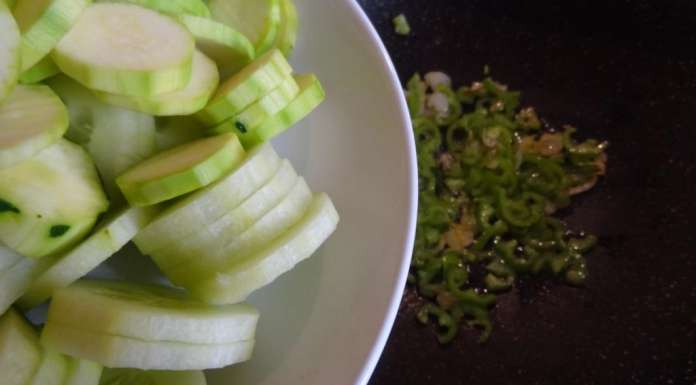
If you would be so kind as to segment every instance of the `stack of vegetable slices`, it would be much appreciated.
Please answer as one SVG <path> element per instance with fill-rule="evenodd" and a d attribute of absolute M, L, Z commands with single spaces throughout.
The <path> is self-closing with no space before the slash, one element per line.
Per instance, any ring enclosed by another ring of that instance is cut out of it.
<path fill-rule="evenodd" d="M 298 20 L 293 0 L 109 0 L 20 0 L 0 2 L 0 373 L 11 373 L 6 385 L 205 384 L 204 369 L 223 367 L 249 359 L 253 351 L 258 312 L 241 301 L 314 253 L 334 231 L 340 219 L 329 196 L 314 192 L 288 161 L 281 159 L 268 142 L 310 114 L 326 97 L 320 81 L 314 74 L 295 74 L 288 61 L 297 40 Z M 133 240 L 178 288 L 81 279 Z M 29 310 L 51 299 L 47 320 L 40 336 L 13 306 Z"/>

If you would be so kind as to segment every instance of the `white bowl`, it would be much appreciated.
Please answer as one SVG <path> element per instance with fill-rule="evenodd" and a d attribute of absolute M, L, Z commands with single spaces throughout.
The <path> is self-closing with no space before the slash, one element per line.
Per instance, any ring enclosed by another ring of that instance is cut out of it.
<path fill-rule="evenodd" d="M 296 72 L 315 72 L 327 90 L 327 101 L 306 120 L 277 139 L 274 146 L 280 153 L 288 157 L 314 190 L 329 192 L 342 218 L 336 232 L 317 254 L 250 298 L 250 302 L 259 308 L 261 315 L 254 355 L 249 362 L 208 373 L 209 385 L 342 385 L 367 383 L 381 353 L 396 315 L 407 273 L 413 244 L 417 199 L 417 176 L 414 143 L 408 114 L 400 84 L 389 57 L 377 34 L 358 5 L 350 0 L 297 0 L 301 30 L 293 62 Z M 151 281 L 160 279 L 153 265 L 130 245 L 94 275 Z"/>

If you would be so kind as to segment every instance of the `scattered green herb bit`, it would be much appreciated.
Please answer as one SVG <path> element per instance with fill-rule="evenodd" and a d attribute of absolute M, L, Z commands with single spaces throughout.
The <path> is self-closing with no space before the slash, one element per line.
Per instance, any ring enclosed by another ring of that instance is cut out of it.
<path fill-rule="evenodd" d="M 235 123 L 235 127 L 242 133 L 244 134 L 247 133 L 247 129 L 244 123 L 240 122 L 241 121 L 236 121 Z"/>
<path fill-rule="evenodd" d="M 509 290 L 520 276 L 541 274 L 563 280 L 572 285 L 581 285 L 587 275 L 585 255 L 598 240 L 594 236 L 570 232 L 564 223 L 552 215 L 558 210 L 570 204 L 570 196 L 589 190 L 605 172 L 607 143 L 591 139 L 580 143 L 573 139 L 575 128 L 566 125 L 562 132 L 545 129 L 533 108 L 520 108 L 520 94 L 489 78 L 455 90 L 449 84 L 449 79 L 442 73 L 431 73 L 422 78 L 417 74 L 407 83 L 407 100 L 412 117 L 418 155 L 420 201 L 417 233 L 409 281 L 427 302 L 416 316 L 424 323 L 436 321 L 439 342 L 447 343 L 455 337 L 462 324 L 483 329 L 481 342 L 488 337 L 492 329 L 489 311 L 496 303 L 496 294 Z"/>
<path fill-rule="evenodd" d="M 69 225 L 55 225 L 50 228 L 49 234 L 51 238 L 57 238 L 61 236 L 62 236 L 69 231 L 70 227 Z"/>
<path fill-rule="evenodd" d="M 7 212 L 11 212 L 19 214 L 21 212 L 20 211 L 17 207 L 10 203 L 2 199 L 0 199 L 0 213 Z"/>
<path fill-rule="evenodd" d="M 396 16 L 393 20 L 395 31 L 397 34 L 402 35 L 409 35 L 411 32 L 411 28 L 405 15 L 403 14 L 398 14 L 400 15 Z"/>

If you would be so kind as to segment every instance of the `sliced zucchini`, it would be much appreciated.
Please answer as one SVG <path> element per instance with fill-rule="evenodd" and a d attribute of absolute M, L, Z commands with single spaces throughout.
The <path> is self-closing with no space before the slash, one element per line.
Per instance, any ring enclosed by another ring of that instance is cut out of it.
<path fill-rule="evenodd" d="M 68 366 L 68 359 L 60 353 L 57 353 L 50 350 L 43 350 L 41 361 L 37 371 L 33 377 L 26 385 L 63 385 L 66 378 Z"/>
<path fill-rule="evenodd" d="M 20 256 L 4 246 L 0 246 L 0 256 L 8 255 L 11 257 L 19 257 L 13 265 L 0 273 L 0 314 L 10 308 L 14 302 L 23 295 L 37 276 L 53 261 L 55 257 L 42 258 L 41 260 L 36 260 Z"/>
<path fill-rule="evenodd" d="M 185 287 L 206 277 L 219 265 L 224 256 L 218 256 L 216 251 L 221 251 L 227 243 L 253 225 L 256 221 L 273 208 L 289 193 L 297 182 L 299 177 L 289 162 L 285 159 L 281 166 L 272 179 L 237 207 L 231 210 L 217 220 L 202 227 L 191 236 L 182 239 L 170 238 L 168 247 L 151 253 L 153 259 L 171 281 Z M 193 270 L 182 268 L 184 264 Z"/>
<path fill-rule="evenodd" d="M 44 328 L 41 337 L 41 342 L 46 346 L 72 356 L 97 362 L 111 368 L 132 368 L 146 370 L 199 370 L 219 368 L 247 360 L 251 357 L 254 345 L 254 340 L 236 342 L 228 344 L 189 344 L 177 342 L 162 341 L 154 342 L 112 335 L 89 332 L 48 322 Z"/>
<path fill-rule="evenodd" d="M 255 130 L 258 126 L 271 117 L 288 106 L 299 93 L 299 86 L 293 77 L 288 76 L 277 88 L 265 95 L 245 109 L 239 114 L 230 119 L 227 123 L 222 123 L 234 127 L 233 131 L 238 131 L 243 133 Z M 213 132 L 218 133 L 231 132 L 232 130 L 217 125 Z"/>
<path fill-rule="evenodd" d="M 296 75 L 295 78 L 300 87 L 300 92 L 296 98 L 287 106 L 275 115 L 267 119 L 256 128 L 243 133 L 237 128 L 226 122 L 214 130 L 218 132 L 233 132 L 237 134 L 245 148 L 249 148 L 272 139 L 297 123 L 310 114 L 314 109 L 318 107 L 325 98 L 325 93 L 317 77 L 312 74 L 307 75 Z"/>
<path fill-rule="evenodd" d="M 59 252 L 72 246 L 91 230 L 98 216 L 108 208 L 108 202 L 103 191 L 94 165 L 88 154 L 77 145 L 61 139 L 32 158 L 12 167 L 0 170 L 0 201 L 4 202 L 5 211 L 0 212 L 0 241 L 24 256 L 38 258 Z"/>
<path fill-rule="evenodd" d="M 192 33 L 196 40 L 196 44 L 199 50 L 215 61 L 220 71 L 222 77 L 226 78 L 235 73 L 248 64 L 255 58 L 255 52 L 254 47 L 244 35 L 224 24 L 206 18 L 187 15 L 183 15 L 178 18 L 188 29 Z"/>
<path fill-rule="evenodd" d="M 212 274 L 208 280 L 199 283 L 192 287 L 192 295 L 206 302 L 215 304 L 234 303 L 244 300 L 248 295 L 260 288 L 269 284 L 282 274 L 290 270 L 299 262 L 311 256 L 334 231 L 339 221 L 339 217 L 329 197 L 324 194 L 319 194 L 314 199 L 304 217 L 287 232 L 274 240 L 261 250 L 241 260 L 235 261 L 231 266 L 221 267 L 221 271 Z"/>
<path fill-rule="evenodd" d="M 28 70 L 21 74 L 19 79 L 20 83 L 25 84 L 33 84 L 41 82 L 60 73 L 60 69 L 58 68 L 50 57 L 51 56 L 46 56 L 40 61 L 35 65 Z"/>
<path fill-rule="evenodd" d="M 276 88 L 291 74 L 292 69 L 282 53 L 277 50 L 272 50 L 256 59 L 222 84 L 207 106 L 195 116 L 209 126 L 214 126 L 238 114 L 251 104 Z"/>
<path fill-rule="evenodd" d="M 21 43 L 21 73 L 29 70 L 47 56 L 78 20 L 83 12 L 91 2 L 91 0 L 17 0 L 13 9 L 13 13 L 19 27 L 22 36 Z"/>
<path fill-rule="evenodd" d="M 10 11 L 12 4 L 6 4 L 0 1 L 0 103 L 11 93 L 18 79 L 21 68 L 21 48 L 20 50 L 21 39 L 19 29 L 15 20 Z"/>
<path fill-rule="evenodd" d="M 36 333 L 23 317 L 14 310 L 10 309 L 0 317 L 0 373 L 2 373 L 2 385 L 27 385 L 38 368 L 41 360 L 41 354 Z"/>
<path fill-rule="evenodd" d="M 209 6 L 213 19 L 217 20 L 243 33 L 254 45 L 258 54 L 263 54 L 272 47 L 278 33 L 281 17 L 281 8 L 279 0 L 210 0 Z"/>
<path fill-rule="evenodd" d="M 173 91 L 184 88 L 190 80 L 195 41 L 184 26 L 172 19 L 156 12 L 139 6 L 128 4 L 100 3 L 87 8 L 74 26 L 57 45 L 53 54 L 54 61 L 63 72 L 89 88 L 112 93 L 135 96 L 150 96 Z"/>
<path fill-rule="evenodd" d="M 20 299 L 19 304 L 24 308 L 32 308 L 40 304 L 52 296 L 55 291 L 68 286 L 87 274 L 118 251 L 135 236 L 135 234 L 151 220 L 156 210 L 152 208 L 130 208 L 121 211 L 103 222 L 92 235 L 75 248 L 61 257 L 45 271 L 41 273 L 31 285 L 29 289 Z"/>
<path fill-rule="evenodd" d="M 205 374 L 201 371 L 144 371 L 136 369 L 117 369 L 105 368 L 104 372 L 101 379 L 100 385 L 207 385 Z"/>
<path fill-rule="evenodd" d="M 102 365 L 91 361 L 74 358 L 70 358 L 68 364 L 68 371 L 64 385 L 98 385 L 102 374 L 103 369 Z"/>
<path fill-rule="evenodd" d="M 295 46 L 297 38 L 299 25 L 299 20 L 297 10 L 293 0 L 280 0 L 281 12 L 281 23 L 280 23 L 278 35 L 275 42 L 275 47 L 281 50 L 288 58 L 291 56 Z"/>
<path fill-rule="evenodd" d="M 161 117 L 156 120 L 156 133 L 155 138 L 157 151 L 162 151 L 188 143 L 205 137 L 205 132 L 198 121 L 192 117 L 184 116 L 182 117 Z"/>
<path fill-rule="evenodd" d="M 135 206 L 145 206 L 154 204 L 178 197 L 206 186 L 221 178 L 241 162 L 245 154 L 236 136 L 231 133 L 204 139 L 167 150 L 139 164 L 117 178 L 116 182 L 129 203 Z"/>
<path fill-rule="evenodd" d="M 287 230 L 300 219 L 307 209 L 312 200 L 312 193 L 303 178 L 299 178 L 298 182 L 281 202 L 250 227 L 238 235 L 224 238 L 226 243 L 218 248 L 217 244 L 199 252 L 198 257 L 189 258 L 190 262 L 172 268 L 169 275 L 176 276 L 205 276 L 234 260 L 241 259 L 264 246 Z M 177 248 L 178 252 L 183 250 Z"/>
<path fill-rule="evenodd" d="M 193 15 L 203 17 L 210 17 L 210 12 L 205 3 L 201 0 L 108 0 L 106 1 L 115 2 L 130 3 L 172 15 Z M 105 2 L 104 0 L 100 0 L 97 2 Z"/>
<path fill-rule="evenodd" d="M 225 344 L 254 339 L 255 331 L 259 315 L 257 310 L 246 304 L 229 305 L 222 307 L 211 306 L 196 300 L 189 299 L 183 292 L 163 286 L 143 285 L 109 281 L 81 281 L 67 288 L 57 291 L 50 308 L 47 322 L 84 331 L 125 337 L 148 341 L 164 341 L 197 344 Z"/>
<path fill-rule="evenodd" d="M 65 106 L 54 92 L 46 86 L 25 86 L 19 85 L 0 106 L 0 169 L 12 166 L 32 157 L 61 138 L 68 128 L 68 113 Z"/>
<path fill-rule="evenodd" d="M 227 176 L 214 184 L 190 195 L 177 202 L 165 210 L 135 237 L 135 242 L 141 252 L 148 255 L 157 250 L 169 246 L 172 239 L 183 239 L 223 216 L 227 212 L 235 208 L 270 180 L 280 167 L 281 161 L 274 149 L 269 145 L 264 145 L 251 150 L 241 164 Z"/>

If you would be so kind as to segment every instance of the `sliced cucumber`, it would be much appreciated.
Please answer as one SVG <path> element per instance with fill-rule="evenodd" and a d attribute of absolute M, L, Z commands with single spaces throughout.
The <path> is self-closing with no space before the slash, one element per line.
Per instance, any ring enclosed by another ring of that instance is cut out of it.
<path fill-rule="evenodd" d="M 251 104 L 276 88 L 291 74 L 292 69 L 282 53 L 277 50 L 273 50 L 256 59 L 222 84 L 207 106 L 195 116 L 209 126 L 216 125 L 238 114 Z"/>
<path fill-rule="evenodd" d="M 102 374 L 103 366 L 95 362 L 73 358 L 69 358 L 68 371 L 64 385 L 98 385 Z"/>
<path fill-rule="evenodd" d="M 236 127 L 232 127 L 229 123 L 225 123 L 214 130 L 220 132 L 232 132 L 236 133 L 245 147 L 246 148 L 252 147 L 270 140 L 294 125 L 310 114 L 314 109 L 318 107 L 325 98 L 325 92 L 316 76 L 312 74 L 307 75 L 297 75 L 295 78 L 300 87 L 300 92 L 296 98 L 286 107 L 275 115 L 267 119 L 253 130 L 248 130 L 243 133 Z"/>
<path fill-rule="evenodd" d="M 304 217 L 287 232 L 274 240 L 261 250 L 241 260 L 234 261 L 231 266 L 221 267 L 221 271 L 211 274 L 210 278 L 191 287 L 194 296 L 209 303 L 217 304 L 234 303 L 244 300 L 250 294 L 260 288 L 269 284 L 281 275 L 290 270 L 299 262 L 311 256 L 334 231 L 339 221 L 339 217 L 329 197 L 324 194 L 319 194 L 314 199 Z"/>
<path fill-rule="evenodd" d="M 42 258 L 41 260 L 36 260 L 19 256 L 10 249 L 0 245 L 0 259 L 10 258 L 17 260 L 14 264 L 0 273 L 0 314 L 10 308 L 14 302 L 24 294 L 36 277 L 54 261 L 55 257 Z"/>
<path fill-rule="evenodd" d="M 49 56 L 44 57 L 44 58 L 31 68 L 23 73 L 21 75 L 19 79 L 20 83 L 25 84 L 33 84 L 38 83 L 56 75 L 60 73 L 60 70 Z"/>
<path fill-rule="evenodd" d="M 240 234 L 230 237 L 223 237 L 225 244 L 221 245 L 217 242 L 209 248 L 198 251 L 196 255 L 190 254 L 191 248 L 177 248 L 176 253 L 189 252 L 189 262 L 176 267 L 171 268 L 168 274 L 174 277 L 203 277 L 236 260 L 242 259 L 246 256 L 258 250 L 287 230 L 301 218 L 309 206 L 312 200 L 312 193 L 303 178 L 299 178 L 296 184 L 277 206 L 272 209 L 251 226 Z M 195 282 L 193 279 L 186 282 Z"/>
<path fill-rule="evenodd" d="M 246 35 L 256 48 L 258 54 L 264 53 L 272 47 L 278 33 L 281 16 L 281 8 L 279 0 L 210 0 L 209 6 L 213 19 L 228 25 Z"/>
<path fill-rule="evenodd" d="M 210 223 L 202 228 L 191 236 L 181 239 L 170 239 L 169 246 L 152 253 L 152 257 L 171 281 L 185 287 L 201 280 L 217 269 L 226 258 L 227 254 L 221 254 L 227 243 L 232 242 L 241 234 L 280 203 L 290 193 L 298 181 L 299 177 L 288 161 L 285 159 L 273 178 L 250 197 L 237 207 L 231 210 L 217 220 Z"/>
<path fill-rule="evenodd" d="M 280 0 L 281 12 L 281 23 L 280 23 L 278 35 L 275 42 L 275 46 L 283 52 L 288 59 L 292 55 L 296 42 L 298 33 L 299 21 L 297 10 L 293 0 Z"/>
<path fill-rule="evenodd" d="M 230 305 L 222 307 L 211 306 L 189 298 L 182 292 L 168 287 L 140 285 L 109 281 L 81 281 L 65 289 L 59 290 L 53 298 L 47 322 L 62 326 L 91 332 L 137 339 L 147 341 L 164 341 L 197 344 L 225 344 L 254 339 L 255 331 L 259 315 L 257 310 L 246 304 Z"/>
<path fill-rule="evenodd" d="M 204 2 L 200 0 L 106 0 L 112 2 L 116 2 L 129 3 L 141 6 L 172 15 L 192 15 L 204 17 L 210 17 L 210 11 Z M 103 0 L 99 0 L 98 2 L 104 2 Z"/>
<path fill-rule="evenodd" d="M 12 308 L 0 317 L 0 371 L 3 385 L 27 385 L 39 366 L 41 358 L 41 354 L 36 333 L 23 317 L 14 310 Z"/>
<path fill-rule="evenodd" d="M 225 78 L 235 73 L 240 69 L 250 63 L 255 58 L 255 52 L 254 47 L 244 35 L 224 24 L 206 18 L 187 15 L 179 16 L 179 19 L 195 37 L 197 48 L 215 61 L 222 76 Z"/>
<path fill-rule="evenodd" d="M 77 145 L 61 139 L 32 158 L 15 166 L 0 170 L 0 197 L 6 209 L 0 213 L 0 242 L 28 257 L 38 258 L 64 250 L 78 242 L 93 226 L 99 214 L 106 210 L 108 203 L 103 191 L 94 165 L 88 154 Z"/>
<path fill-rule="evenodd" d="M 235 208 L 270 180 L 280 167 L 281 161 L 274 149 L 269 145 L 264 145 L 251 150 L 241 164 L 227 176 L 211 186 L 196 192 L 184 198 L 168 208 L 142 231 L 136 236 L 135 241 L 139 249 L 146 255 L 150 255 L 155 251 L 170 246 L 172 238 L 179 240 L 191 235 L 224 215 L 229 211 Z"/>
<path fill-rule="evenodd" d="M 136 97 L 100 92 L 95 93 L 101 100 L 109 104 L 123 107 L 157 116 L 189 115 L 195 113 L 204 108 L 218 85 L 219 79 L 218 70 L 215 63 L 203 54 L 196 51 L 193 56 L 191 81 L 185 87 L 179 90 L 147 97 Z"/>
<path fill-rule="evenodd" d="M 0 169 L 15 165 L 35 155 L 61 138 L 68 128 L 68 113 L 65 106 L 54 92 L 46 86 L 20 86 L 15 87 L 12 93 L 0 106 Z"/>
<path fill-rule="evenodd" d="M 27 71 L 42 60 L 51 51 L 78 20 L 83 12 L 91 2 L 91 0 L 17 0 L 13 9 L 13 13 L 22 34 L 21 47 L 21 72 Z"/>
<path fill-rule="evenodd" d="M 226 134 L 200 140 L 165 151 L 139 164 L 116 179 L 117 184 L 130 204 L 137 206 L 151 205 L 175 198 L 209 185 L 224 176 L 242 161 L 245 153 L 235 134 Z"/>
<path fill-rule="evenodd" d="M 195 44 L 193 38 L 186 28 L 178 22 L 156 12 L 136 5 L 124 4 L 100 3 L 87 8 L 74 26 L 57 45 L 52 58 L 63 72 L 91 89 L 132 96 L 149 96 L 174 91 L 185 87 L 191 77 L 191 70 Z"/>
<path fill-rule="evenodd" d="M 254 340 L 242 341 L 226 344 L 191 344 L 163 341 L 153 342 L 118 336 L 90 332 L 76 329 L 49 322 L 45 326 L 40 340 L 44 345 L 72 356 L 94 361 L 111 368 L 132 368 L 146 370 L 198 370 L 220 368 L 249 359 L 253 350 Z"/>
<path fill-rule="evenodd" d="M 292 188 L 299 177 L 286 159 L 274 177 L 270 181 L 237 207 L 233 209 L 218 219 L 201 228 L 191 236 L 181 239 L 170 238 L 167 248 L 161 249 L 151 253 L 151 256 L 169 279 L 176 284 L 186 286 L 201 279 L 199 274 L 175 268 L 194 259 L 204 260 L 211 257 L 211 250 L 217 250 L 225 245 L 227 241 L 249 228 L 253 223 L 278 204 Z M 207 269 L 202 277 L 206 277 L 209 272 Z"/>
<path fill-rule="evenodd" d="M 158 151 L 162 151 L 188 143 L 205 137 L 205 132 L 198 121 L 191 117 L 185 116 L 183 117 L 164 117 L 156 119 L 156 147 Z"/>
<path fill-rule="evenodd" d="M 26 385 L 63 385 L 66 378 L 68 366 L 68 359 L 61 354 L 48 350 L 43 350 L 42 357 L 38 369 L 33 377 Z"/>
<path fill-rule="evenodd" d="M 299 93 L 299 86 L 293 77 L 288 76 L 277 88 L 262 97 L 226 123 L 213 129 L 213 132 L 218 133 L 237 131 L 244 133 L 255 130 L 258 126 L 271 117 L 288 106 Z M 224 128 L 227 125 L 235 128 L 232 129 Z"/>
<path fill-rule="evenodd" d="M 51 297 L 56 290 L 66 287 L 87 274 L 118 251 L 128 242 L 152 219 L 156 210 L 152 208 L 129 208 L 118 213 L 98 227 L 92 235 L 68 253 L 62 256 L 36 279 L 31 285 L 28 291 L 20 299 L 19 304 L 24 308 L 33 308 Z"/>
<path fill-rule="evenodd" d="M 7 4 L 0 2 L 0 103 L 11 93 L 14 87 L 17 82 L 21 67 L 21 54 L 20 45 L 21 39 L 18 27 L 10 11 L 12 4 Z"/>
<path fill-rule="evenodd" d="M 101 379 L 100 385 L 207 385 L 205 374 L 201 371 L 145 371 L 134 369 L 114 369 L 106 368 Z"/>

